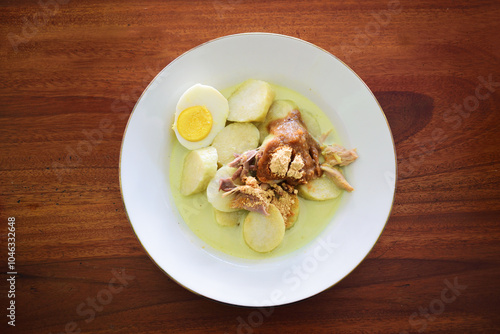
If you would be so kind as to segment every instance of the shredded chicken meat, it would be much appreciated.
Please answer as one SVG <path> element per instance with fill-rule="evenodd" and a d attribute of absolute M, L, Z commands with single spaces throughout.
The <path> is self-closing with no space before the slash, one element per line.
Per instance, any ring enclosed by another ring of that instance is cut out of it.
<path fill-rule="evenodd" d="M 337 169 L 328 165 L 329 164 L 323 164 L 322 163 L 321 168 L 325 173 L 339 188 L 352 192 L 354 189 L 347 181 L 341 172 Z"/>
<path fill-rule="evenodd" d="M 346 166 L 350 164 L 355 161 L 358 157 L 355 149 L 348 150 L 341 146 L 342 145 L 334 144 L 332 145 L 324 145 L 322 148 L 322 154 L 324 157 L 326 163 L 333 167 L 337 165 L 342 166 Z"/>

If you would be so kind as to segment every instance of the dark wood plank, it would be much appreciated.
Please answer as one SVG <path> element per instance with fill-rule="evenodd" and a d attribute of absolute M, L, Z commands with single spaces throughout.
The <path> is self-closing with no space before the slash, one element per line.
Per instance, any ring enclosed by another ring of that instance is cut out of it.
<path fill-rule="evenodd" d="M 57 333 L 79 329 L 88 333 L 186 333 L 320 333 L 404 333 L 409 332 L 500 333 L 500 224 L 500 36 L 500 3 L 496 1 L 289 1 L 254 1 L 232 0 L 196 1 L 64 1 L 46 0 L 47 9 L 35 1 L 2 1 L 0 17 L 0 218 L 5 225 L 9 216 L 16 216 L 18 273 L 16 299 L 18 307 L 15 329 L 8 325 L 4 314 L 0 326 L 2 333 Z M 132 231 L 122 204 L 118 180 L 118 165 L 121 140 L 130 111 L 142 91 L 162 68 L 186 50 L 216 37 L 248 31 L 276 32 L 302 38 L 330 51 L 353 68 L 370 87 L 384 109 L 394 136 L 398 157 L 398 185 L 393 211 L 385 230 L 372 252 L 356 270 L 334 287 L 312 298 L 290 305 L 263 310 L 223 305 L 192 293 L 167 277 L 148 257 Z M 7 308 L 6 225 L 1 228 L 1 305 Z M 90 308 L 84 304 L 114 288 L 113 299 L 91 318 Z M 452 302 L 442 303 L 442 289 L 455 281 L 464 287 Z M 483 77 L 497 83 L 488 90 L 481 88 L 482 100 L 463 108 L 464 103 L 472 103 Z M 125 275 L 127 286 L 110 283 L 115 276 Z M 85 155 L 82 142 L 90 138 L 94 141 Z"/>

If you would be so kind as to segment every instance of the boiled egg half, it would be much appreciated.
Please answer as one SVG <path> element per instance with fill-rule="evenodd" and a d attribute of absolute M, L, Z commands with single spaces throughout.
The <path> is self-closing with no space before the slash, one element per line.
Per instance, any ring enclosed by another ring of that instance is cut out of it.
<path fill-rule="evenodd" d="M 188 149 L 193 150 L 209 146 L 212 142 L 214 138 L 225 126 L 229 110 L 228 101 L 218 90 L 210 86 L 200 84 L 196 84 L 185 91 L 179 100 L 176 107 L 175 120 L 173 125 L 173 129 L 179 142 Z"/>

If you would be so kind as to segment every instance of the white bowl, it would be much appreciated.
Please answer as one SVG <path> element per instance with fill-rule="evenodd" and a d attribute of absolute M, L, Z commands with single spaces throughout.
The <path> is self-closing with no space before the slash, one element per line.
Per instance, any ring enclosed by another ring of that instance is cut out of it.
<path fill-rule="evenodd" d="M 163 69 L 151 83 L 137 102 L 127 125 L 122 144 L 120 162 L 120 184 L 125 207 L 132 226 L 140 242 L 156 264 L 173 279 L 191 291 L 221 302 L 244 306 L 274 306 L 298 301 L 316 294 L 334 285 L 351 272 L 367 255 L 382 232 L 391 210 L 395 191 L 396 159 L 393 140 L 385 115 L 371 91 L 355 73 L 337 58 L 317 46 L 293 37 L 264 33 L 249 33 L 226 36 L 203 44 L 180 56 Z M 234 85 L 248 78 L 256 78 L 290 88 L 306 96 L 326 113 L 334 125 L 344 145 L 357 148 L 360 158 L 346 169 L 347 177 L 356 190 L 343 196 L 341 205 L 325 230 L 312 242 L 290 255 L 256 261 L 236 258 L 220 253 L 204 243 L 187 227 L 173 201 L 169 182 L 168 163 L 174 138 L 173 131 L 169 130 L 178 98 L 188 88 L 198 82 L 221 89 Z"/>

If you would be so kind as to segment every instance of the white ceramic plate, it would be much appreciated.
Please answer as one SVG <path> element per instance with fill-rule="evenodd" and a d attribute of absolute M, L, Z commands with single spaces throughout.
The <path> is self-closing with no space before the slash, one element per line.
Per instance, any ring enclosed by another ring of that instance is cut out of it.
<path fill-rule="evenodd" d="M 384 113 L 370 90 L 356 74 L 336 57 L 314 45 L 299 39 L 282 35 L 262 33 L 247 33 L 227 36 L 208 42 L 185 53 L 165 67 L 151 83 L 138 101 L 129 119 L 122 143 L 120 163 L 121 190 L 128 217 L 139 240 L 155 263 L 171 277 L 189 290 L 218 301 L 243 306 L 274 306 L 298 301 L 316 294 L 334 285 L 352 271 L 369 252 L 382 232 L 391 211 L 395 190 L 396 160 L 393 139 Z M 248 78 L 257 78 L 290 88 L 306 96 L 321 108 L 331 119 L 345 147 L 357 147 L 360 158 L 346 170 L 348 179 L 356 190 L 343 196 L 341 205 L 330 224 L 313 242 L 290 255 L 258 261 L 238 259 L 218 252 L 202 242 L 185 224 L 173 202 L 168 174 L 168 159 L 175 135 L 170 130 L 177 101 L 181 94 L 194 83 L 202 83 L 221 89 L 234 85 Z"/>

